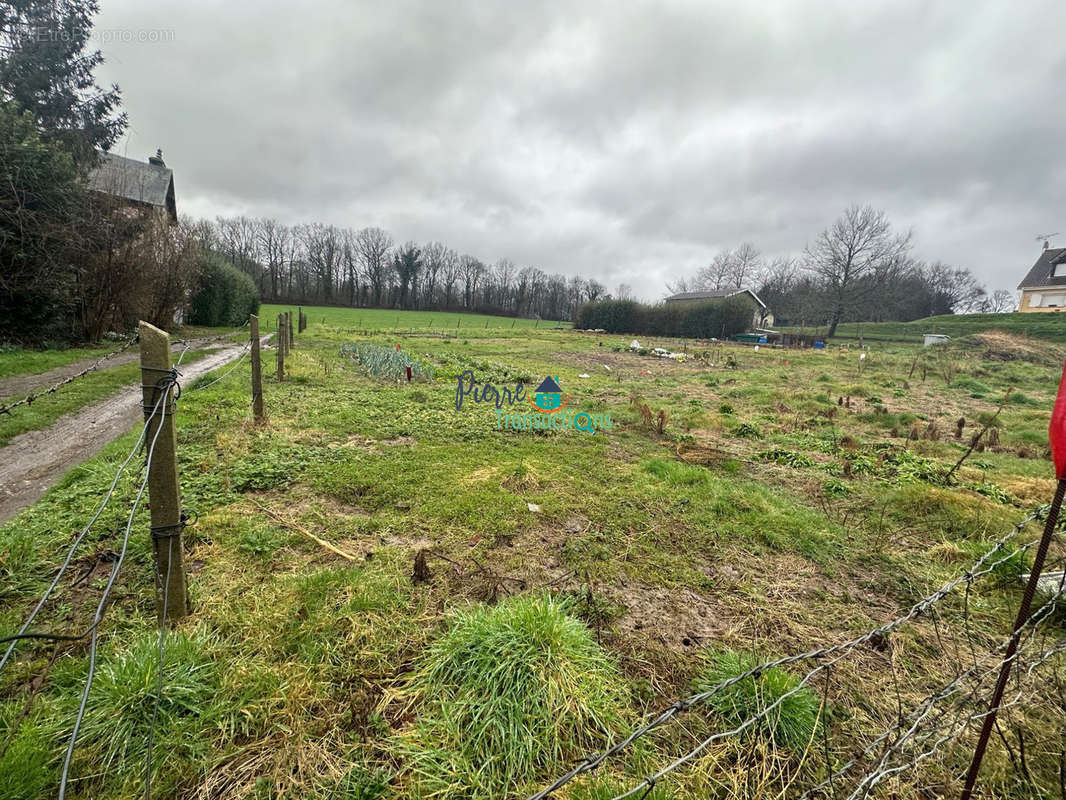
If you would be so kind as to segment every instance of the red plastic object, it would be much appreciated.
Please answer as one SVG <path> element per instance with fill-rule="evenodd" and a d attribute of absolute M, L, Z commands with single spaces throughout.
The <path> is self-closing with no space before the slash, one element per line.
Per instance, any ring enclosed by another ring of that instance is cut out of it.
<path fill-rule="evenodd" d="M 1066 365 L 1064 365 L 1063 375 L 1049 425 L 1049 440 L 1056 476 L 1060 480 L 1066 479 Z"/>

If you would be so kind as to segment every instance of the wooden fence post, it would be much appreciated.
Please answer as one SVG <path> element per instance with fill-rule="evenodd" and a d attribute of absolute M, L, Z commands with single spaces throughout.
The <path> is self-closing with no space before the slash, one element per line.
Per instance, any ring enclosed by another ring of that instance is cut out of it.
<path fill-rule="evenodd" d="M 142 400 L 147 427 L 145 442 L 151 453 L 147 479 L 150 500 L 151 532 L 157 575 L 155 583 L 157 613 L 161 619 L 179 620 L 188 614 L 188 595 L 183 553 L 183 524 L 180 505 L 180 488 L 177 473 L 174 389 L 169 383 L 161 403 L 159 385 L 169 377 L 172 367 L 169 337 L 167 333 L 142 320 L 139 324 Z"/>
<path fill-rule="evenodd" d="M 265 417 L 263 392 L 262 388 L 261 359 L 258 315 L 250 315 L 251 376 L 252 408 L 255 422 L 262 422 Z"/>
<path fill-rule="evenodd" d="M 277 321 L 276 359 L 277 361 L 276 378 L 280 382 L 284 380 L 284 316 L 279 313 Z"/>
<path fill-rule="evenodd" d="M 293 313 L 290 311 L 286 313 L 286 317 L 288 334 L 288 344 L 291 349 L 295 342 L 294 336 L 293 319 Z"/>

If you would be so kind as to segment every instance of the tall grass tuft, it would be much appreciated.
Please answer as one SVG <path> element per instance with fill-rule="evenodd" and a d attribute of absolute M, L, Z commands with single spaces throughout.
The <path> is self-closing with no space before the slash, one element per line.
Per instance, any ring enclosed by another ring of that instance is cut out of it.
<path fill-rule="evenodd" d="M 420 704 L 420 716 L 413 730 L 401 738 L 400 747 L 406 758 L 416 796 L 438 798 L 505 798 L 539 778 L 603 746 L 612 731 L 618 730 L 623 706 L 621 679 L 584 624 L 567 614 L 561 602 L 545 596 L 520 596 L 493 607 L 479 607 L 456 615 L 445 634 L 428 649 L 408 691 Z"/>
<path fill-rule="evenodd" d="M 78 742 L 73 773 L 105 776 L 110 785 L 139 786 L 143 780 L 157 684 L 157 639 L 154 633 L 139 638 L 130 648 L 104 655 L 99 659 Z M 217 683 L 217 672 L 205 640 L 171 631 L 166 639 L 164 677 L 154 737 L 153 762 L 154 787 L 162 794 L 175 791 L 175 782 L 181 780 L 189 761 L 204 757 L 210 749 L 210 719 Z M 65 744 L 86 676 L 86 660 L 79 659 L 57 667 L 51 674 L 64 712 L 56 715 L 55 741 Z"/>
<path fill-rule="evenodd" d="M 775 667 L 764 671 L 757 677 L 749 677 L 731 685 L 709 697 L 705 702 L 730 729 L 736 727 L 746 720 L 762 712 L 800 685 L 799 679 L 782 669 Z M 811 742 L 820 725 L 820 700 L 810 688 L 804 687 L 787 697 L 749 730 L 766 737 L 776 745 L 800 752 Z M 753 655 L 726 650 L 708 653 L 706 666 L 702 669 L 694 683 L 695 692 L 703 692 L 724 681 L 751 670 L 762 662 Z"/>

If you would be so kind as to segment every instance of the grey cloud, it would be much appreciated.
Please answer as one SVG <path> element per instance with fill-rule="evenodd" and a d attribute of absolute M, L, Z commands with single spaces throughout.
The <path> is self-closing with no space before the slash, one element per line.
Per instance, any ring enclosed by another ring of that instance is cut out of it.
<path fill-rule="evenodd" d="M 357 226 L 382 224 L 399 239 L 439 239 L 490 261 L 502 256 L 543 269 L 591 275 L 611 286 L 625 280 L 648 298 L 661 295 L 665 281 L 709 261 L 715 250 L 749 239 L 770 254 L 795 252 L 852 201 L 883 206 L 900 228 L 913 228 L 918 256 L 967 265 L 994 288 L 1013 285 L 1035 256 L 1035 233 L 1064 226 L 1066 51 L 1054 45 L 1066 13 L 1061 2 L 1010 3 L 840 2 L 754 4 L 571 2 L 320 2 L 313 5 L 114 0 L 103 6 L 101 28 L 174 30 L 173 41 L 155 44 L 106 43 L 103 77 L 121 85 L 133 125 L 124 149 L 137 157 L 162 146 L 175 170 L 181 210 L 198 214 L 243 213 Z"/>

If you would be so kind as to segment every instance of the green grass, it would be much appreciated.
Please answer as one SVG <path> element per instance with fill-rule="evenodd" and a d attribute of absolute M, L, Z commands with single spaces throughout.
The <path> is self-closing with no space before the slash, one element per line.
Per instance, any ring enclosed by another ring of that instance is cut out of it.
<path fill-rule="evenodd" d="M 734 727 L 760 714 L 765 715 L 748 730 L 757 735 L 765 736 L 776 745 L 799 753 L 812 744 L 820 723 L 820 700 L 809 687 L 801 686 L 799 679 L 780 667 L 772 667 L 755 676 L 746 677 L 711 695 L 705 702 L 716 714 L 723 728 Z M 705 692 L 723 682 L 744 674 L 763 663 L 763 659 L 751 654 L 727 650 L 707 654 L 707 662 L 692 687 L 696 693 Z"/>
<path fill-rule="evenodd" d="M 85 359 L 98 359 L 122 346 L 122 342 L 104 342 L 96 346 L 68 348 L 34 349 L 15 346 L 7 346 L 0 348 L 0 379 L 8 378 L 16 375 L 37 374 Z"/>
<path fill-rule="evenodd" d="M 476 608 L 455 616 L 445 634 L 428 648 L 409 688 L 421 706 L 419 725 L 401 747 L 410 760 L 416 797 L 510 797 L 512 787 L 526 785 L 600 747 L 620 728 L 623 700 L 620 677 L 583 623 L 568 614 L 564 606 L 547 596 L 516 597 L 494 608 Z"/>
<path fill-rule="evenodd" d="M 308 316 L 309 324 L 317 324 L 351 332 L 362 331 L 416 330 L 441 331 L 463 335 L 464 331 L 473 331 L 489 329 L 519 329 L 523 328 L 550 329 L 562 325 L 569 328 L 571 323 L 474 314 L 430 311 L 407 311 L 383 309 L 367 309 L 340 307 L 316 307 L 304 306 L 304 313 Z M 297 312 L 297 305 L 282 305 L 264 304 L 260 309 L 260 330 L 265 332 L 277 329 L 277 315 L 286 311 Z"/>
<path fill-rule="evenodd" d="M 18 435 L 31 430 L 43 430 L 60 418 L 81 408 L 104 399 L 137 382 L 140 376 L 139 363 L 133 362 L 114 367 L 94 371 L 63 386 L 53 394 L 45 394 L 32 402 L 12 410 L 10 414 L 0 415 L 0 447 Z M 182 364 L 191 364 L 203 357 L 208 351 L 188 351 Z"/>
<path fill-rule="evenodd" d="M 861 377 L 853 353 L 726 349 L 736 368 L 696 356 L 681 364 L 622 352 L 630 339 L 501 322 L 442 340 L 429 325 L 361 334 L 348 309 L 307 309 L 311 323 L 290 354 L 285 383 L 275 381 L 272 353 L 265 359 L 266 425 L 250 423 L 247 361 L 217 385 L 183 395 L 176 418 L 183 505 L 200 517 L 185 533 L 193 614 L 173 634 L 166 676 L 176 687 L 159 735 L 158 796 L 389 800 L 424 795 L 517 799 L 692 689 L 692 676 L 737 674 L 753 653 L 789 653 L 844 640 L 877 625 L 957 574 L 1054 488 L 1045 437 L 1060 365 L 1037 360 L 994 361 L 979 347 L 959 347 L 952 381 L 967 377 L 990 389 L 981 399 L 935 372 L 908 374 L 919 345 L 873 343 Z M 865 648 L 834 666 L 827 702 L 834 718 L 805 762 L 797 760 L 812 701 L 742 740 L 713 747 L 649 796 L 674 800 L 754 796 L 794 796 L 822 779 L 826 755 L 841 764 L 899 713 L 884 654 Z M 101 637 L 101 666 L 111 671 L 90 711 L 96 721 L 77 759 L 70 799 L 139 797 L 144 700 L 155 624 L 148 511 L 142 507 Z M 0 677 L 0 738 L 21 760 L 0 757 L 0 796 L 53 797 L 73 692 L 87 669 L 84 644 L 54 646 L 25 642 Z M 39 503 L 0 528 L 0 637 L 16 628 L 50 579 L 135 436 L 131 432 L 67 475 Z M 799 667 L 723 695 L 722 705 L 683 716 L 559 797 L 598 798 L 630 786 L 796 680 Z M 558 375 L 572 408 L 614 415 L 615 429 L 597 434 L 498 430 L 491 404 L 455 405 L 456 377 L 467 369 L 501 387 Z M 130 475 L 76 557 L 75 576 L 101 563 L 81 584 L 66 578 L 38 621 L 41 629 L 80 630 L 91 615 L 133 484 Z M 923 617 L 892 638 L 894 674 L 906 704 L 955 676 L 930 620 Z M 1032 704 L 1012 710 L 1012 724 L 1024 730 L 1034 784 L 1055 797 L 1060 733 L 1054 683 L 1035 681 Z M 971 587 L 969 634 L 987 648 L 1001 639 L 1017 608 L 1020 561 Z M 346 343 L 403 352 L 432 368 L 432 378 L 410 384 L 377 378 L 340 353 Z M 970 457 L 950 487 L 940 479 L 968 442 L 952 436 L 959 416 L 970 435 L 1010 385 L 1026 399 L 999 414 L 1000 445 Z M 1019 782 L 1003 752 L 990 751 L 983 780 L 993 796 L 1011 797 Z M 904 796 L 950 779 L 934 758 L 891 788 Z M 669 416 L 662 434 L 642 422 L 633 394 Z M 962 600 L 942 603 L 941 634 L 958 635 Z M 130 763 L 109 780 L 93 765 L 121 751 Z M 936 421 L 940 439 L 908 440 L 910 425 Z M 412 580 L 414 556 L 425 549 L 430 576 Z M 351 555 L 350 561 L 314 543 L 304 530 Z M 26 716 L 32 678 L 45 673 Z M 745 425 L 761 438 L 733 435 Z M 811 689 L 817 710 L 824 684 Z"/>
<path fill-rule="evenodd" d="M 1016 312 L 1003 314 L 967 314 L 935 316 L 909 322 L 853 323 L 840 323 L 834 338 L 844 340 L 857 340 L 860 336 L 866 341 L 892 341 L 921 343 L 925 333 L 945 334 L 954 338 L 990 330 L 1000 330 L 1016 335 L 1060 342 L 1066 340 L 1066 314 L 1048 313 L 1023 313 Z M 826 328 L 782 328 L 789 331 L 824 332 Z"/>

